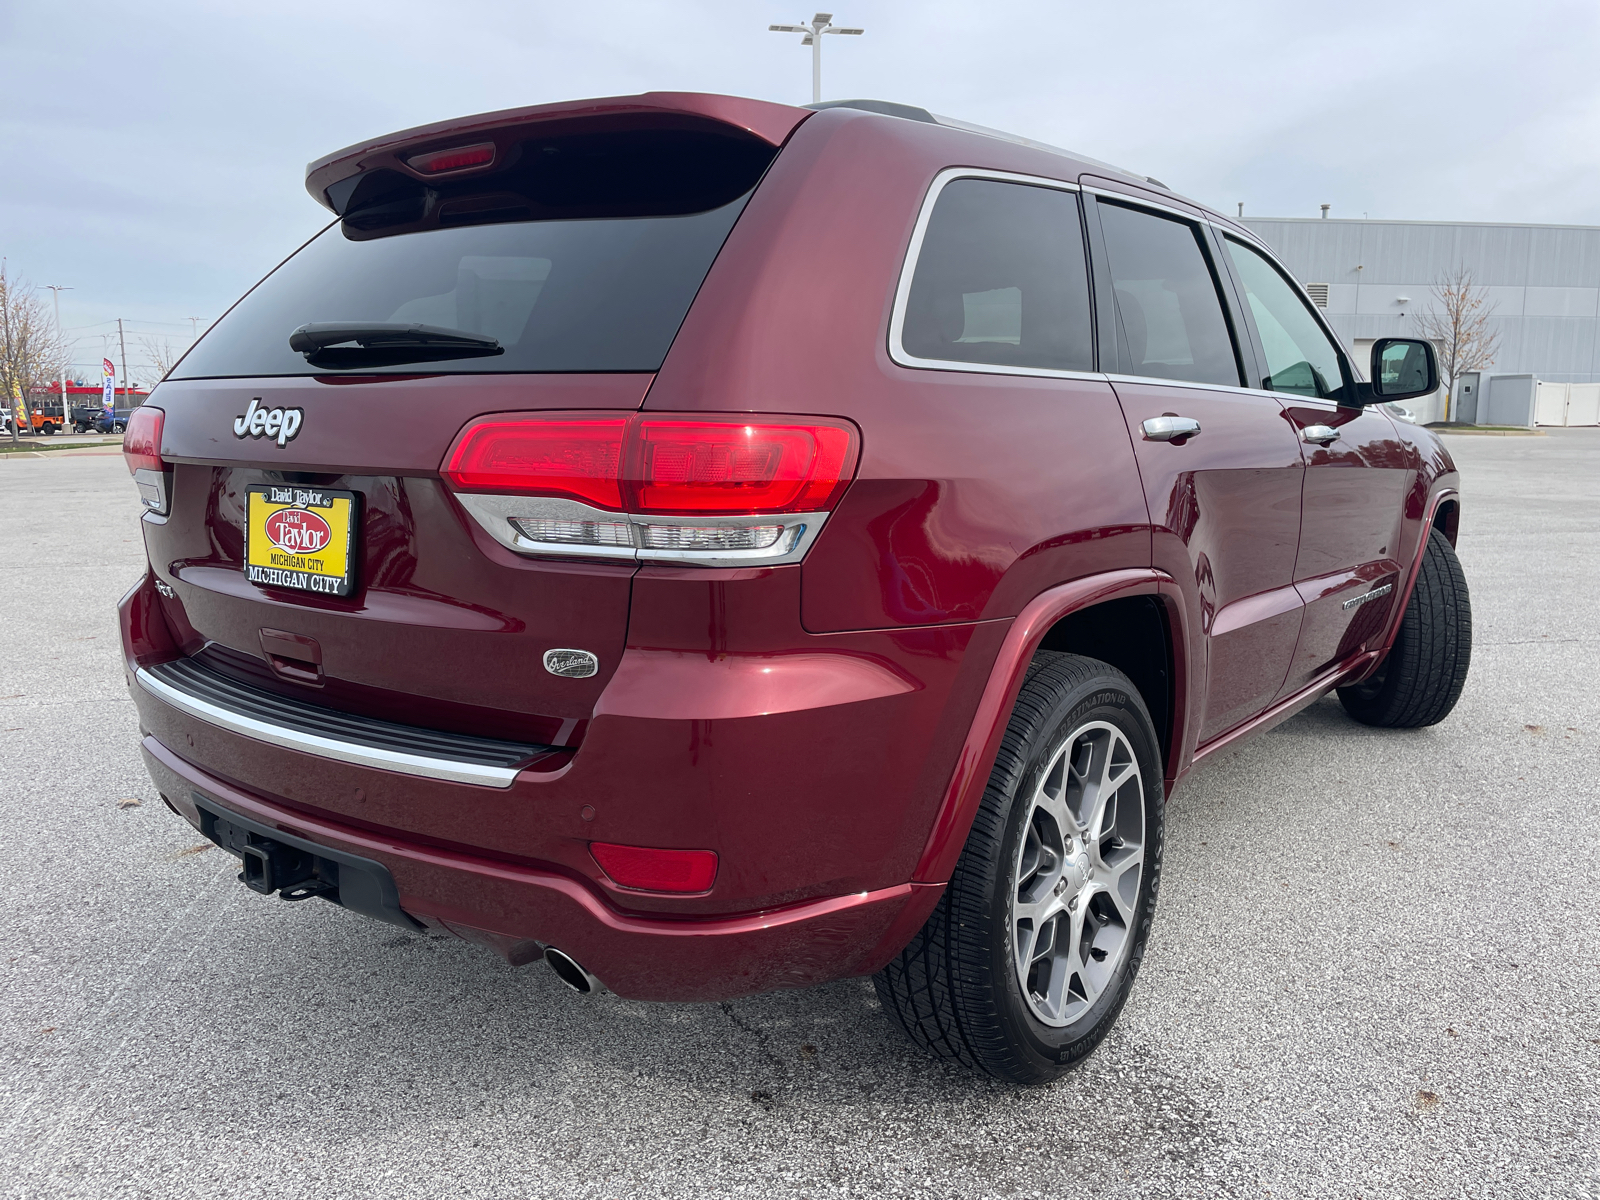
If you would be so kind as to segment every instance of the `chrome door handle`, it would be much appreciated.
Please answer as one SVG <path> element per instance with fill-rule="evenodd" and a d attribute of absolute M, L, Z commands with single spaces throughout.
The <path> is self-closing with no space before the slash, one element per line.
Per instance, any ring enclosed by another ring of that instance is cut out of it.
<path fill-rule="evenodd" d="M 1336 428 L 1322 424 L 1313 424 L 1303 428 L 1301 432 L 1303 441 L 1310 444 L 1325 446 L 1339 438 L 1340 434 Z"/>
<path fill-rule="evenodd" d="M 1166 415 L 1144 420 L 1141 426 L 1144 440 L 1166 442 L 1198 435 L 1201 431 L 1200 423 L 1196 420 L 1186 417 Z"/>

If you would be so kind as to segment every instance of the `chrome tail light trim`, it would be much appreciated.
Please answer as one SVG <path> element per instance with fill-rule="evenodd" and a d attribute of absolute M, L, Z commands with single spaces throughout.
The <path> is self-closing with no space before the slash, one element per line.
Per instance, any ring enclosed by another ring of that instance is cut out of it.
<path fill-rule="evenodd" d="M 814 542 L 829 514 L 825 513 L 669 516 L 625 514 L 603 510 L 569 499 L 471 493 L 453 493 L 462 506 L 492 538 L 514 552 L 529 556 L 598 559 L 610 561 L 715 567 L 764 566 L 799 562 Z M 651 530 L 687 529 L 740 531 L 759 527 L 761 540 L 771 543 L 751 549 L 660 548 L 649 543 L 672 539 Z M 527 528 L 543 522 L 569 529 L 594 528 L 596 537 L 612 538 L 616 524 L 627 524 L 632 545 L 537 540 L 526 535 Z M 781 526 L 775 537 L 770 533 L 772 526 Z"/>

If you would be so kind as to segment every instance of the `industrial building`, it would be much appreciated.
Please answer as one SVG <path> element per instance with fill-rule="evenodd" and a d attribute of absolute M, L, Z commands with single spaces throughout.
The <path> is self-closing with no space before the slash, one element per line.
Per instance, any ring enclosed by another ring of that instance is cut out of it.
<path fill-rule="evenodd" d="M 1275 249 L 1363 364 L 1374 338 L 1417 335 L 1417 315 L 1437 307 L 1432 288 L 1444 273 L 1464 266 L 1485 295 L 1490 327 L 1499 335 L 1494 361 L 1478 379 L 1459 382 L 1450 417 L 1487 423 L 1496 379 L 1509 376 L 1500 387 L 1497 422 L 1512 423 L 1524 407 L 1537 410 L 1539 423 L 1592 423 L 1590 394 L 1600 397 L 1600 227 L 1584 226 L 1299 218 L 1244 218 L 1244 223 Z M 1440 420 L 1444 415 L 1443 397 L 1417 407 L 1419 421 Z"/>

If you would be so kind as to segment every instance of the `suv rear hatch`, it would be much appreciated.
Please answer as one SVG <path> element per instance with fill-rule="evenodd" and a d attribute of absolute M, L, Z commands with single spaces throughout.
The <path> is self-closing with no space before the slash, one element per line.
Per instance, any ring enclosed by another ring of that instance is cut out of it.
<path fill-rule="evenodd" d="M 308 168 L 308 189 L 339 217 L 258 285 L 206 334 L 149 401 L 164 414 L 157 465 L 165 473 L 145 531 L 166 614 L 187 656 L 228 679 L 327 708 L 412 726 L 550 746 L 575 746 L 625 644 L 633 560 L 529 558 L 488 534 L 441 478 L 441 466 L 464 424 L 490 413 L 637 411 L 693 298 L 752 189 L 804 111 L 717 97 L 650 96 L 507 112 L 410 131 L 336 154 Z"/>

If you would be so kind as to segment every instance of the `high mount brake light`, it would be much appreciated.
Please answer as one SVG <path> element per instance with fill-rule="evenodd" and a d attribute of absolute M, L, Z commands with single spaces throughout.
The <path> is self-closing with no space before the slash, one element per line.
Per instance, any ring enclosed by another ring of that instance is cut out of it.
<path fill-rule="evenodd" d="M 643 890 L 680 893 L 709 892 L 716 875 L 719 858 L 714 851 L 661 849 L 594 842 L 590 844 L 591 853 L 607 875 L 620 886 Z"/>
<path fill-rule="evenodd" d="M 167 469 L 160 452 L 164 423 L 164 413 L 162 409 L 140 406 L 133 411 L 126 422 L 123 440 L 123 453 L 146 510 L 164 516 L 168 509 L 168 488 Z"/>
<path fill-rule="evenodd" d="M 493 143 L 477 144 L 432 151 L 405 159 L 407 165 L 422 174 L 440 174 L 485 165 L 493 162 L 497 150 Z"/>
<path fill-rule="evenodd" d="M 468 511 L 501 543 L 522 553 L 572 554 L 701 565 L 755 565 L 799 560 L 852 479 L 860 447 L 854 425 L 820 418 L 705 419 L 656 414 L 552 413 L 485 417 L 466 425 L 447 456 L 441 472 Z"/>

